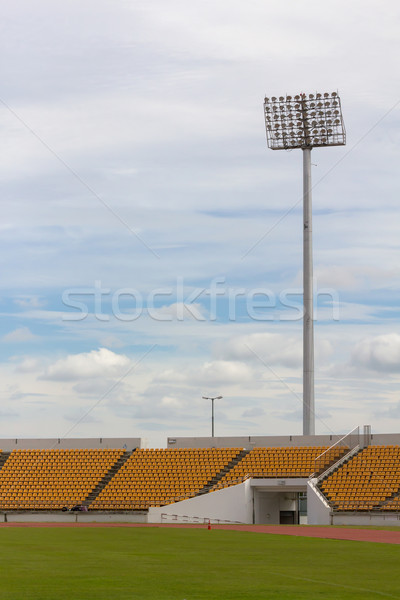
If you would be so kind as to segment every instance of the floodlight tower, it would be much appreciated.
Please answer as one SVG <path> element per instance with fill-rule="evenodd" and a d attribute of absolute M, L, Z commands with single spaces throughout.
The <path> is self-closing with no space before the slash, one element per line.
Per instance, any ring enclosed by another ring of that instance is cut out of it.
<path fill-rule="evenodd" d="M 342 115 L 340 98 L 336 92 L 331 93 L 301 94 L 293 96 L 264 98 L 264 109 L 268 147 L 274 150 L 301 148 L 303 152 L 303 305 L 304 309 L 303 324 L 303 435 L 315 435 L 314 385 L 314 344 L 313 321 L 313 271 L 312 248 L 311 151 L 315 147 L 346 145 L 346 134 Z"/>

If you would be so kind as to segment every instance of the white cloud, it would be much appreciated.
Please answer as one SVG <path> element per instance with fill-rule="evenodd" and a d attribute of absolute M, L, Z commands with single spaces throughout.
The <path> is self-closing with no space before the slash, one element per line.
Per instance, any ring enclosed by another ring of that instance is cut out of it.
<path fill-rule="evenodd" d="M 124 355 L 117 354 L 105 348 L 100 348 L 99 350 L 86 353 L 71 355 L 57 361 L 48 367 L 42 377 L 43 379 L 61 381 L 74 381 L 84 379 L 111 377 L 117 377 L 126 372 L 130 364 L 130 360 Z"/>
<path fill-rule="evenodd" d="M 399 269 L 388 269 L 381 266 L 361 265 L 355 265 L 349 266 L 345 264 L 341 265 L 319 266 L 315 271 L 315 282 L 316 290 L 323 288 L 342 290 L 359 290 L 363 288 L 371 289 L 371 286 L 378 287 L 391 282 L 399 277 Z M 297 279 L 300 283 L 300 275 Z"/>
<path fill-rule="evenodd" d="M 181 403 L 177 398 L 168 396 L 164 396 L 161 400 L 161 403 L 163 406 L 175 408 L 181 406 Z"/>
<path fill-rule="evenodd" d="M 86 423 L 84 424 L 93 423 L 97 423 L 101 422 L 99 418 L 95 415 L 91 413 L 83 414 L 77 410 L 73 412 L 65 413 L 64 418 L 67 422 L 71 422 L 75 424 Z"/>
<path fill-rule="evenodd" d="M 239 336 L 231 339 L 224 343 L 218 343 L 215 348 L 217 356 L 223 357 L 233 360 L 242 360 L 256 362 L 260 363 L 265 362 L 271 365 L 282 365 L 286 367 L 296 367 L 302 364 L 302 351 L 301 338 L 294 338 L 289 335 L 265 333 L 255 333 L 249 335 Z"/>
<path fill-rule="evenodd" d="M 176 321 L 193 320 L 202 321 L 206 320 L 206 313 L 203 306 L 198 303 L 192 303 L 188 304 L 180 302 L 163 306 L 159 308 L 153 308 L 149 309 L 149 314 L 151 318 L 157 321 Z"/>
<path fill-rule="evenodd" d="M 18 306 L 22 308 L 27 308 L 32 309 L 44 307 L 46 303 L 45 299 L 37 296 L 32 296 L 28 295 L 26 296 L 20 296 L 14 299 L 14 303 Z"/>
<path fill-rule="evenodd" d="M 245 410 L 242 414 L 243 418 L 252 417 L 260 417 L 265 415 L 265 411 L 263 408 L 259 407 L 255 407 Z"/>
<path fill-rule="evenodd" d="M 193 380 L 201 384 L 206 394 L 209 394 L 210 389 L 215 396 L 214 386 L 229 386 L 233 384 L 244 384 L 252 379 L 253 375 L 253 370 L 244 363 L 224 360 L 220 360 L 216 361 L 210 361 L 202 365 L 197 373 L 193 373 Z"/>
<path fill-rule="evenodd" d="M 19 361 L 16 366 L 16 371 L 20 373 L 37 373 L 41 367 L 42 363 L 40 359 L 33 357 L 28 356 Z"/>
<path fill-rule="evenodd" d="M 383 373 L 387 372 L 394 373 L 400 373 L 400 334 L 392 333 L 364 339 L 357 344 L 352 352 L 351 363 L 353 366 L 360 367 Z"/>
<path fill-rule="evenodd" d="M 181 371 L 176 371 L 173 369 L 168 369 L 156 374 L 155 382 L 165 385 L 170 383 L 175 384 L 183 383 L 187 381 L 187 376 Z"/>
<path fill-rule="evenodd" d="M 21 343 L 30 342 L 38 338 L 30 331 L 28 327 L 22 327 L 14 330 L 15 331 L 10 332 L 2 337 L 2 341 L 6 343 L 10 343 L 12 344 L 17 343 Z"/>
<path fill-rule="evenodd" d="M 243 362 L 223 360 L 215 360 L 213 361 L 207 361 L 194 366 L 192 361 L 182 369 L 176 368 L 164 371 L 155 377 L 154 381 L 159 385 L 164 386 L 169 386 L 191 390 L 196 389 L 195 397 L 199 398 L 202 394 L 207 395 L 218 395 L 215 388 L 223 385 L 225 390 L 232 386 L 248 385 L 251 382 L 255 375 L 254 369 Z"/>

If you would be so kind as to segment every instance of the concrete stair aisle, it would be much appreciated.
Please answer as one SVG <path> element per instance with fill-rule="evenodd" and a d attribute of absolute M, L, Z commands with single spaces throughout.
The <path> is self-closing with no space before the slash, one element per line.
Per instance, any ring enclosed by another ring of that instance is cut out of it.
<path fill-rule="evenodd" d="M 196 496 L 199 496 L 208 493 L 222 478 L 242 460 L 251 450 L 245 450 L 243 449 L 229 462 L 227 464 L 218 474 L 208 481 L 206 485 L 197 492 Z"/>
<path fill-rule="evenodd" d="M 108 484 L 111 480 L 116 474 L 127 460 L 128 460 L 135 450 L 131 452 L 125 451 L 123 455 L 117 460 L 99 482 L 96 486 L 88 495 L 82 503 L 83 506 L 89 507 L 91 503 L 95 500 L 100 493 Z"/>
<path fill-rule="evenodd" d="M 1 452 L 0 455 L 0 469 L 2 468 L 9 457 L 11 453 L 12 452 Z"/>

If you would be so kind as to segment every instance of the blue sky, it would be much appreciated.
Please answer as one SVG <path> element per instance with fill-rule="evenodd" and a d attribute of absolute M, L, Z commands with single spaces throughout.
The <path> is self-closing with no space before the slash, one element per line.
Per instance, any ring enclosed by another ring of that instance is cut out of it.
<path fill-rule="evenodd" d="M 1 374 L 0 437 L 129 436 L 146 438 L 150 446 L 164 446 L 167 436 L 201 436 L 210 434 L 210 406 L 201 396 L 223 395 L 216 407 L 216 435 L 300 434 L 302 430 L 302 324 L 299 314 L 302 279 L 302 152 L 273 152 L 267 148 L 262 106 L 264 95 L 339 90 L 347 133 L 347 146 L 312 151 L 314 260 L 316 303 L 315 341 L 316 433 L 343 432 L 368 422 L 376 432 L 398 431 L 400 414 L 399 225 L 400 84 L 397 76 L 399 5 L 393 0 L 384 3 L 334 0 L 322 10 L 318 1 L 276 3 L 254 0 L 186 3 L 180 0 L 35 2 L 19 1 L 1 8 L 1 118 L 0 173 L 2 191 L 1 248 Z"/>

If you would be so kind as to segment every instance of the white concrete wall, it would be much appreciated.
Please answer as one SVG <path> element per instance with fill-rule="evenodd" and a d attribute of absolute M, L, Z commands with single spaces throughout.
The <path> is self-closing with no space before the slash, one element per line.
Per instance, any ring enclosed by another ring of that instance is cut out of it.
<path fill-rule="evenodd" d="M 297 511 L 296 493 L 307 491 L 307 484 L 308 480 L 305 478 L 290 478 L 284 479 L 266 478 L 250 479 L 250 485 L 254 491 L 254 519 L 256 524 L 280 524 L 280 511 Z"/>
<path fill-rule="evenodd" d="M 370 445 L 400 445 L 400 433 L 392 433 L 390 434 L 371 434 Z"/>
<path fill-rule="evenodd" d="M 1 520 L 5 522 L 16 522 L 14 523 L 22 522 L 43 523 L 47 522 L 72 523 L 76 523 L 76 517 L 75 513 L 64 512 L 49 513 L 18 512 L 8 512 L 0 514 L 2 518 Z"/>
<path fill-rule="evenodd" d="M 217 448 L 234 447 L 249 449 L 256 447 L 307 446 L 313 445 L 320 446 L 330 446 L 343 437 L 342 435 L 317 435 L 313 436 L 291 435 L 286 436 L 247 436 L 225 437 L 167 437 L 167 448 L 206 448 L 213 447 Z"/>
<path fill-rule="evenodd" d="M 167 448 L 192 448 L 215 447 L 219 448 L 228 447 L 237 447 L 249 449 L 256 447 L 307 446 L 330 446 L 341 439 L 348 432 L 338 435 L 320 435 L 308 436 L 298 435 L 276 436 L 243 436 L 221 437 L 178 437 L 170 436 L 167 440 Z M 400 445 L 400 433 L 382 434 L 374 434 L 371 435 L 371 445 Z M 360 440 L 363 438 L 362 429 L 360 429 Z"/>
<path fill-rule="evenodd" d="M 254 478 L 249 480 L 252 487 L 265 491 L 290 492 L 294 492 L 307 491 L 308 478 L 288 478 L 284 479 L 274 478 Z"/>
<path fill-rule="evenodd" d="M 302 446 L 306 445 L 329 446 L 340 439 L 343 435 L 319 435 L 311 436 L 290 435 L 286 436 L 246 436 L 224 437 L 168 437 L 166 448 L 184 448 L 233 447 L 251 449 L 255 447 L 261 447 Z M 0 450 L 9 451 L 16 449 L 46 449 L 59 448 L 63 449 L 120 448 L 126 447 L 129 451 L 135 448 L 143 448 L 147 446 L 146 440 L 142 438 L 58 438 L 39 439 L 9 438 L 0 440 Z M 400 444 L 400 433 L 392 434 L 371 434 L 371 444 L 375 445 Z"/>
<path fill-rule="evenodd" d="M 238 485 L 163 507 L 149 508 L 149 522 L 161 522 L 164 514 L 164 520 L 173 520 L 177 522 L 200 521 L 204 519 L 235 521 L 246 523 L 260 523 L 280 524 L 280 510 L 296 510 L 296 501 L 293 496 L 295 492 L 306 490 L 307 480 L 294 478 L 285 480 L 265 479 L 249 479 Z M 176 518 L 171 519 L 175 514 Z"/>
<path fill-rule="evenodd" d="M 316 487 L 317 478 L 316 478 L 309 481 L 307 485 L 307 522 L 311 525 L 327 525 L 331 524 L 331 509 L 329 505 L 325 500 L 322 495 Z"/>
<path fill-rule="evenodd" d="M 149 508 L 149 513 L 148 522 L 155 523 L 174 520 L 177 522 L 184 522 L 210 519 L 212 521 L 223 520 L 244 523 L 253 523 L 253 510 L 252 493 L 249 479 L 244 483 L 217 491 L 162 507 Z"/>
<path fill-rule="evenodd" d="M 279 524 L 280 520 L 280 498 L 281 494 L 278 492 L 272 492 L 264 493 L 254 489 L 254 516 L 255 524 Z"/>
<path fill-rule="evenodd" d="M 297 509 L 297 505 L 296 500 L 293 493 L 285 493 L 280 495 L 280 510 L 283 511 L 296 511 Z"/>
<path fill-rule="evenodd" d="M 299 524 L 302 525 L 306 525 L 308 524 L 308 520 L 307 516 L 301 515 L 299 515 Z"/>
<path fill-rule="evenodd" d="M 96 513 L 92 512 L 84 513 L 46 513 L 18 512 L 0 513 L 0 522 L 16 523 L 21 522 L 44 523 L 117 523 L 155 523 L 162 522 L 160 515 L 160 509 L 150 509 L 149 514 L 145 513 Z M 364 526 L 368 525 L 400 527 L 400 514 L 367 513 L 343 513 L 336 513 L 331 517 L 332 525 L 350 526 L 355 525 Z M 279 523 L 279 499 L 279 494 L 267 493 L 264 508 L 270 511 L 271 519 L 266 519 L 263 512 L 260 522 L 256 520 L 256 523 L 274 524 Z M 164 522 L 188 522 L 192 521 L 205 522 L 210 518 L 211 522 L 217 521 L 219 517 L 212 517 L 195 515 L 191 518 L 182 514 L 180 519 L 167 518 Z M 301 517 L 301 524 L 307 524 L 307 519 Z M 251 511 L 251 504 L 248 513 L 248 523 L 252 522 L 249 516 Z M 171 515 L 177 514 L 174 510 L 170 510 Z M 181 503 L 171 505 L 172 509 Z M 331 524 L 325 522 L 311 524 Z M 258 510 L 263 510 L 261 504 Z"/>
<path fill-rule="evenodd" d="M 254 490 L 254 520 L 255 524 L 280 524 L 280 511 L 292 511 L 297 512 L 296 492 L 280 491 L 262 491 L 262 489 L 253 488 Z"/>
<path fill-rule="evenodd" d="M 100 523 L 148 523 L 148 516 L 147 512 L 117 513 L 105 513 L 88 511 L 90 512 L 76 512 L 76 519 L 78 523 L 93 523 L 91 522 Z"/>
<path fill-rule="evenodd" d="M 344 512 L 342 513 L 334 513 L 332 516 L 332 525 L 337 525 L 348 526 L 359 525 L 366 526 L 364 525 L 385 526 L 393 526 L 400 527 L 400 514 L 393 514 L 389 513 L 385 514 L 379 513 L 350 513 Z"/>
<path fill-rule="evenodd" d="M 129 452 L 136 448 L 141 448 L 142 438 L 65 438 L 32 439 L 14 438 L 12 439 L 0 439 L 0 449 L 7 452 L 18 449 L 99 449 L 103 448 L 112 449 L 126 448 Z"/>

